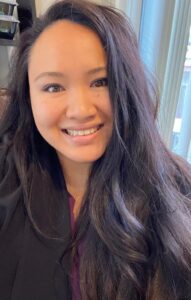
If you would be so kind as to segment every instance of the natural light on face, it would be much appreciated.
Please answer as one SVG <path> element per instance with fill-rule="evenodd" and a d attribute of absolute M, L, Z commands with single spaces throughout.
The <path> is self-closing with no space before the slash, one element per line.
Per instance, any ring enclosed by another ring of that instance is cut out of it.
<path fill-rule="evenodd" d="M 72 161 L 78 163 L 92 163 L 101 157 L 105 151 L 111 136 L 112 130 L 112 110 L 109 95 L 107 79 L 107 58 L 99 37 L 90 29 L 86 27 L 67 20 L 56 22 L 45 30 L 39 37 L 33 46 L 30 54 L 29 67 L 29 76 L 30 94 L 32 110 L 35 122 L 38 130 L 42 136 L 57 152 L 62 161 Z"/>

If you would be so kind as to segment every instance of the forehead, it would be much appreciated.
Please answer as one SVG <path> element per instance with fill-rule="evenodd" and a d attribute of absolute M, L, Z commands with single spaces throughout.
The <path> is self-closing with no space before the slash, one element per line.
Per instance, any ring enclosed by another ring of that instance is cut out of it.
<path fill-rule="evenodd" d="M 81 67 L 88 68 L 95 67 L 98 65 L 102 65 L 106 63 L 106 54 L 99 37 L 94 31 L 87 27 L 73 22 L 68 20 L 62 20 L 54 23 L 43 31 L 34 44 L 32 48 L 30 53 L 29 64 L 29 69 L 40 68 L 53 68 L 55 69 L 64 67 L 66 69 L 72 67 Z"/>

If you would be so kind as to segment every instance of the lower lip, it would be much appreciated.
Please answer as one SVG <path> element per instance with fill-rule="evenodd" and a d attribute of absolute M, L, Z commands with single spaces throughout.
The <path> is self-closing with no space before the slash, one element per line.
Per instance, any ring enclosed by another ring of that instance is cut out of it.
<path fill-rule="evenodd" d="M 63 131 L 62 132 L 69 141 L 80 145 L 87 145 L 92 142 L 94 141 L 94 140 L 99 134 L 102 127 L 100 127 L 97 131 L 91 134 L 87 135 L 79 136 L 81 135 L 75 136 L 69 135 Z"/>

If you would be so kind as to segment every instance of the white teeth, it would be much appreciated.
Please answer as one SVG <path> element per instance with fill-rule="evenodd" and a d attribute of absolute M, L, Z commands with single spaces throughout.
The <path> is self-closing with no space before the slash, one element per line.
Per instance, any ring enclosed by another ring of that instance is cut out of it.
<path fill-rule="evenodd" d="M 71 135 L 72 136 L 80 136 L 89 135 L 95 133 L 98 129 L 98 127 L 94 128 L 85 130 L 66 130 L 67 134 Z"/>

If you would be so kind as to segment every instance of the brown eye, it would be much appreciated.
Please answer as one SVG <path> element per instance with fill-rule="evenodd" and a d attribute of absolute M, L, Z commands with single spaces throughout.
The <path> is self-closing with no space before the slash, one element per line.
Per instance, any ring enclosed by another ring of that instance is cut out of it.
<path fill-rule="evenodd" d="M 50 84 L 46 85 L 43 89 L 43 91 L 50 93 L 57 93 L 63 91 L 63 87 L 58 84 Z"/>
<path fill-rule="evenodd" d="M 106 78 L 103 78 L 99 79 L 94 82 L 93 82 L 92 86 L 95 87 L 101 87 L 108 86 L 108 79 Z"/>

